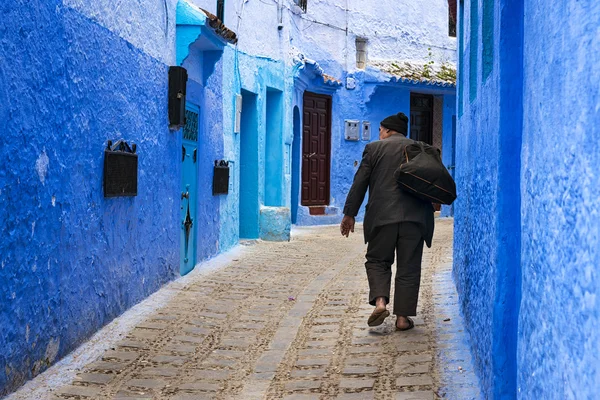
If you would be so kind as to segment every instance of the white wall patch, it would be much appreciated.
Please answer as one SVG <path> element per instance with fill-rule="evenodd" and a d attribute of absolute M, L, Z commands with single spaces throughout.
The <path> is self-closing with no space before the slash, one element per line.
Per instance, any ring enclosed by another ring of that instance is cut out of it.
<path fill-rule="evenodd" d="M 45 185 L 45 181 L 48 170 L 49 163 L 49 159 L 45 151 L 45 149 L 40 155 L 37 160 L 35 165 L 39 178 L 43 185 L 44 183 Z"/>

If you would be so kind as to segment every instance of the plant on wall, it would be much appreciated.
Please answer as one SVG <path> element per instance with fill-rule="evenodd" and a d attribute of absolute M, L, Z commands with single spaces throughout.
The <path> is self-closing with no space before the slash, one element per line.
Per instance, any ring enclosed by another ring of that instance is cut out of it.
<path fill-rule="evenodd" d="M 428 48 L 428 53 L 427 60 L 423 66 L 422 74 L 422 78 L 431 79 L 431 78 L 433 74 L 433 67 L 434 63 L 433 56 L 431 49 L 432 48 Z"/>

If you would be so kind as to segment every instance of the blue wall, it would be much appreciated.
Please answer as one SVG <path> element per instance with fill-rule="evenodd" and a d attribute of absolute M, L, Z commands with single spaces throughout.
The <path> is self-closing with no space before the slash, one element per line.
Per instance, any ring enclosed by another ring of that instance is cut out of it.
<path fill-rule="evenodd" d="M 350 90 L 345 87 L 333 88 L 318 84 L 318 80 L 313 80 L 307 90 L 332 96 L 331 180 L 331 189 L 330 204 L 325 210 L 325 215 L 314 216 L 309 214 L 308 207 L 298 206 L 296 224 L 302 225 L 337 224 L 341 220 L 343 207 L 354 177 L 362 158 L 362 154 L 367 143 L 379 139 L 379 123 L 387 116 L 401 112 L 410 115 L 410 92 L 443 96 L 444 101 L 443 112 L 443 133 L 442 137 L 444 146 L 452 142 L 451 134 L 452 116 L 456 114 L 455 95 L 455 88 L 422 83 L 411 83 L 395 81 L 375 70 L 369 70 L 351 75 L 356 81 L 356 88 Z M 345 127 L 344 123 L 346 119 L 359 120 L 361 124 L 361 139 L 357 141 L 349 141 L 345 139 L 344 131 Z M 371 125 L 371 140 L 362 140 L 362 121 L 369 121 Z M 364 216 L 364 207 L 367 201 L 367 197 L 357 216 L 357 220 L 361 221 Z M 339 68 L 336 64 L 330 63 L 322 67 L 327 71 Z M 298 165 L 294 164 L 298 178 L 301 179 L 301 171 Z M 302 109 L 301 96 L 297 97 L 296 104 Z M 295 197 L 292 207 L 300 203 L 300 197 Z M 294 196 L 299 196 L 300 193 L 293 192 Z"/>
<path fill-rule="evenodd" d="M 469 78 L 459 82 L 459 109 L 464 111 L 458 122 L 458 131 L 456 139 L 456 178 L 458 197 L 454 204 L 455 218 L 454 261 L 454 272 L 463 310 L 470 335 L 485 398 L 498 398 L 507 389 L 510 393 L 507 398 L 515 397 L 515 380 L 505 383 L 503 389 L 501 382 L 503 376 L 510 372 L 511 363 L 503 365 L 500 361 L 506 354 L 514 360 L 514 346 L 503 349 L 502 330 L 497 330 L 497 323 L 510 311 L 500 299 L 505 298 L 505 289 L 502 283 L 508 275 L 508 270 L 516 265 L 506 266 L 506 252 L 512 249 L 501 238 L 505 231 L 506 211 L 519 209 L 518 196 L 506 198 L 498 187 L 502 168 L 515 168 L 515 163 L 502 165 L 504 160 L 502 136 L 511 132 L 502 132 L 502 114 L 500 104 L 506 94 L 502 90 L 503 82 L 498 64 L 498 50 L 494 49 L 494 65 L 486 79 L 481 72 L 481 46 L 479 10 L 471 8 L 479 6 L 477 1 L 465 1 L 459 11 L 459 30 L 464 36 L 458 39 L 464 49 L 459 61 L 459 76 Z M 492 44 L 497 46 L 499 24 L 493 31 Z M 514 110 L 518 119 L 518 103 Z M 519 156 L 518 150 L 510 154 Z M 517 150 L 520 143 L 515 143 Z M 518 25 L 518 18 L 514 23 Z"/>
<path fill-rule="evenodd" d="M 179 259 L 178 200 L 172 195 L 179 190 L 178 156 L 180 149 L 177 137 L 167 129 L 167 66 L 142 52 L 112 33 L 55 0 L 41 1 L 8 0 L 0 5 L 2 18 L 0 56 L 0 120 L 2 135 L 0 150 L 0 216 L 5 230 L 0 241 L 0 327 L 0 394 L 6 393 L 45 369 L 113 318 L 154 291 L 177 274 Z M 137 143 L 139 156 L 138 197 L 105 199 L 102 190 L 103 151 L 107 141 L 121 138 Z"/>
<path fill-rule="evenodd" d="M 264 178 L 265 192 L 264 206 L 283 206 L 283 173 L 284 171 L 282 147 L 284 137 L 283 136 L 283 92 L 268 88 L 266 95 L 266 128 L 265 159 L 265 176 Z"/>
<path fill-rule="evenodd" d="M 240 137 L 240 212 L 240 238 L 251 239 L 255 239 L 259 237 L 259 162 L 258 164 L 259 150 L 258 124 L 259 122 L 257 104 L 257 95 L 246 91 L 242 91 L 243 100 L 242 107 L 242 113 Z"/>
<path fill-rule="evenodd" d="M 600 321 L 600 285 L 596 276 L 600 260 L 597 200 L 600 193 L 597 176 L 600 154 L 594 144 L 599 134 L 600 82 L 596 67 L 600 55 L 589 50 L 600 46 L 596 28 L 600 15 L 600 3 L 589 1 L 562 0 L 549 7 L 540 0 L 483 2 L 483 27 L 464 25 L 464 39 L 475 37 L 482 49 L 476 63 L 469 59 L 473 42 L 466 42 L 462 59 L 460 76 L 477 76 L 477 94 L 461 80 L 459 108 L 464 107 L 464 114 L 460 119 L 456 145 L 458 198 L 455 209 L 455 275 L 486 398 L 593 399 L 600 385 L 600 335 L 596 329 Z M 468 22 L 472 11 L 467 8 L 458 13 Z M 485 24 L 486 18 L 495 20 L 493 31 Z M 481 29 L 483 37 L 471 32 Z"/>
<path fill-rule="evenodd" d="M 529 0 L 525 2 L 524 49 L 524 104 L 521 195 L 522 199 L 522 263 L 523 269 L 521 313 L 519 318 L 518 383 L 521 398 L 597 399 L 600 386 L 600 276 L 600 228 L 598 207 L 600 195 L 600 151 L 597 143 L 600 136 L 600 38 L 598 31 L 600 16 L 600 3 L 593 0 L 564 0 L 556 2 L 549 9 L 545 1 Z"/>

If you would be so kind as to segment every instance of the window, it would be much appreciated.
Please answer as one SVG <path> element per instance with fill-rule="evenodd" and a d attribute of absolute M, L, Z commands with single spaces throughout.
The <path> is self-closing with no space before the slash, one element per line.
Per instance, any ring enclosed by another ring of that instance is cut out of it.
<path fill-rule="evenodd" d="M 307 10 L 307 1 L 309 0 L 294 0 L 295 4 L 299 6 L 302 10 L 306 12 Z"/>
<path fill-rule="evenodd" d="M 356 37 L 356 67 L 359 69 L 365 69 L 367 64 L 367 44 L 368 42 L 366 38 Z"/>
<path fill-rule="evenodd" d="M 493 69 L 494 57 L 494 16 L 494 0 L 483 0 L 483 7 L 482 30 L 482 64 L 483 82 L 487 79 Z"/>
<path fill-rule="evenodd" d="M 457 16 L 457 1 L 455 0 L 448 0 L 448 6 L 449 36 L 452 37 L 456 37 L 457 35 L 457 24 L 456 20 Z"/>
<path fill-rule="evenodd" d="M 225 0 L 217 0 L 217 17 L 223 24 L 224 22 L 224 4 Z"/>

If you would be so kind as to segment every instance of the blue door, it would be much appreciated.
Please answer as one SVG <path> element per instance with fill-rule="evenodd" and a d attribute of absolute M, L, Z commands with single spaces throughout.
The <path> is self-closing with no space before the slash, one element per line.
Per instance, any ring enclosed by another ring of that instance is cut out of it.
<path fill-rule="evenodd" d="M 196 259 L 196 232 L 197 228 L 196 217 L 197 203 L 198 159 L 198 109 L 191 105 L 189 105 L 186 111 L 186 123 L 183 129 L 183 134 L 181 154 L 182 167 L 181 169 L 180 224 L 181 228 L 180 271 L 181 275 L 185 275 L 195 267 Z"/>

